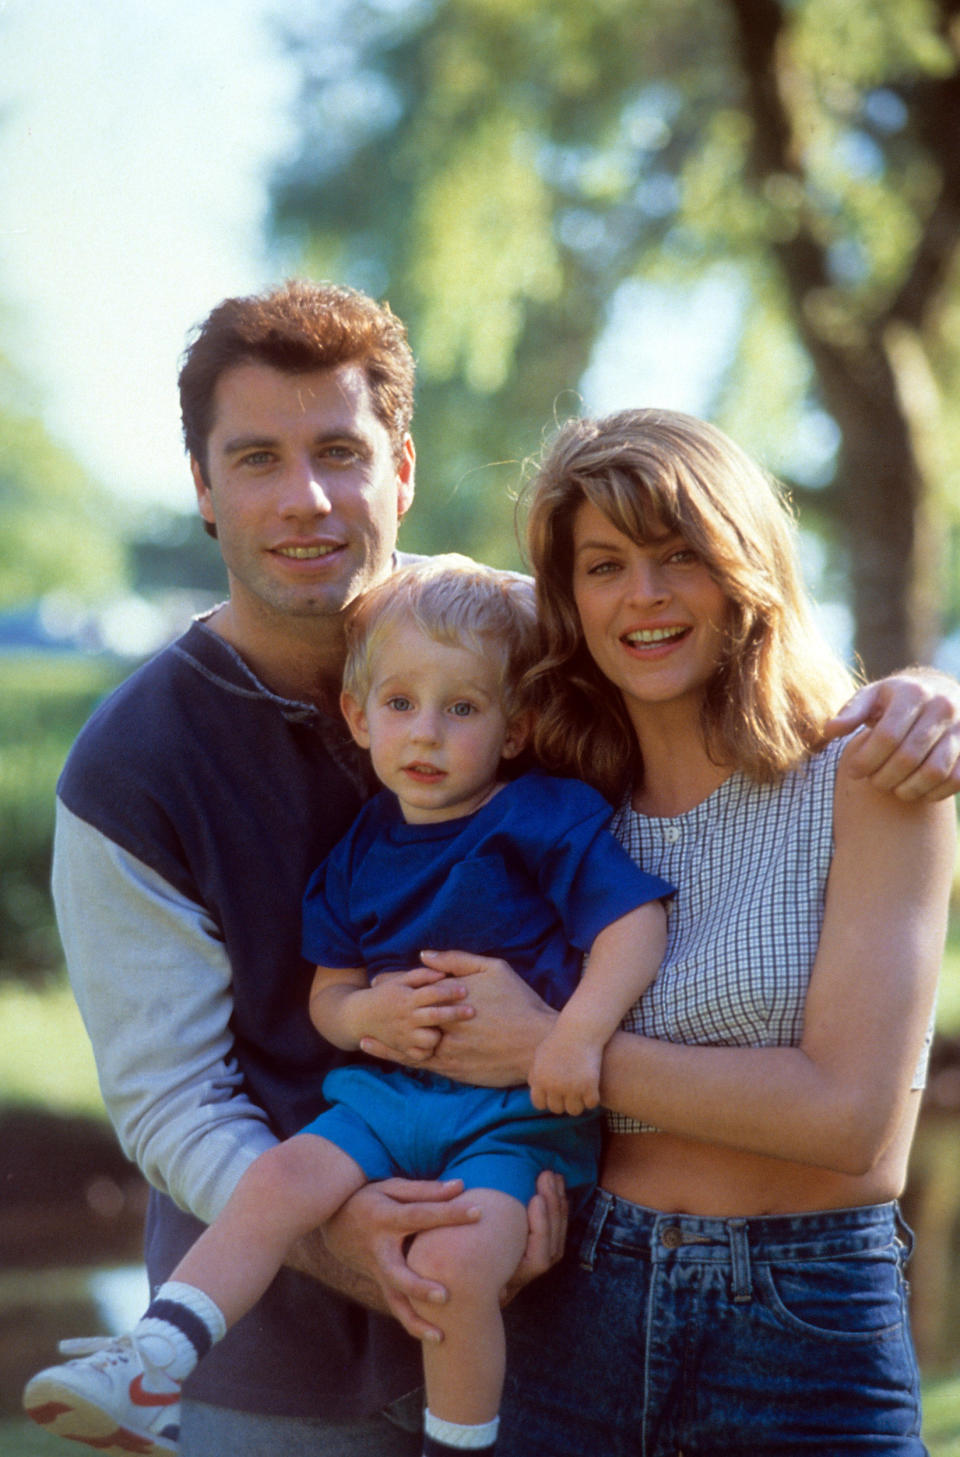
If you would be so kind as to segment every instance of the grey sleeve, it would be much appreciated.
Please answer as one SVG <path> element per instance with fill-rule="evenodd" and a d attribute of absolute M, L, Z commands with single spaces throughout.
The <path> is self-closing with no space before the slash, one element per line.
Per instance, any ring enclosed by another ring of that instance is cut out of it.
<path fill-rule="evenodd" d="M 53 869 L 54 902 L 72 988 L 93 1047 L 103 1099 L 124 1150 L 156 1188 L 170 1195 L 179 1206 L 208 1223 L 219 1213 L 246 1167 L 276 1141 L 263 1112 L 248 1099 L 233 1053 L 229 1021 L 232 1008 L 231 973 L 224 946 L 205 910 L 58 802 Z"/>

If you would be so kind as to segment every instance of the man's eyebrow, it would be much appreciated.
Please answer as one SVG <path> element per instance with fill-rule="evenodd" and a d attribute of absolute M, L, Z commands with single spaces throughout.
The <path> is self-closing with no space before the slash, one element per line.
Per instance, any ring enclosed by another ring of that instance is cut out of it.
<path fill-rule="evenodd" d="M 260 435 L 240 435 L 226 440 L 221 448 L 224 455 L 231 455 L 254 449 L 276 449 L 280 443 L 279 437 Z M 336 442 L 348 443 L 360 449 L 369 449 L 369 443 L 364 436 L 347 427 L 343 428 L 331 427 L 318 432 L 313 438 L 314 445 Z"/>
<path fill-rule="evenodd" d="M 275 437 L 245 435 L 231 438 L 224 442 L 222 449 L 223 454 L 233 454 L 246 450 L 255 449 L 272 448 L 278 443 Z"/>

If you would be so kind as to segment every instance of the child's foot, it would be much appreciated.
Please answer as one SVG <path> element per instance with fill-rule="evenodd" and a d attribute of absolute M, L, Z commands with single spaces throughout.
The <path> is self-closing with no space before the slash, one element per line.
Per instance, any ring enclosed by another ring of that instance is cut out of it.
<path fill-rule="evenodd" d="M 91 1446 L 106 1457 L 145 1457 L 178 1451 L 180 1384 L 143 1356 L 136 1342 L 128 1336 L 65 1341 L 60 1346 L 62 1353 L 82 1357 L 41 1371 L 25 1386 L 23 1404 L 28 1416 L 55 1435 Z"/>

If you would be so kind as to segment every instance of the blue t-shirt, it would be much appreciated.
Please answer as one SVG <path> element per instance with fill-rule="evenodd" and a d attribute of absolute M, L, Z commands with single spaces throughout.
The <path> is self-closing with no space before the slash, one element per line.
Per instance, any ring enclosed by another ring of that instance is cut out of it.
<path fill-rule="evenodd" d="M 310 880 L 304 900 L 303 952 L 315 964 L 337 968 L 365 967 L 370 975 L 418 966 L 422 949 L 454 949 L 504 958 L 547 1003 L 559 1010 L 579 981 L 583 955 L 603 928 L 641 904 L 672 894 L 672 885 L 639 869 L 608 830 L 612 808 L 596 791 L 579 781 L 531 772 L 504 786 L 472 816 L 426 824 L 405 823 L 395 796 L 384 790 L 364 807 L 354 824 Z"/>

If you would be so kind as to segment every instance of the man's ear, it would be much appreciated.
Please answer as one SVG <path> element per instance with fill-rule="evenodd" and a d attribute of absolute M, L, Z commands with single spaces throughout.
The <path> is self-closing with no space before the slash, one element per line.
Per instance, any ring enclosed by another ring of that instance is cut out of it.
<path fill-rule="evenodd" d="M 350 693 L 343 691 L 340 697 L 340 707 L 352 736 L 358 745 L 365 749 L 369 749 L 370 741 L 365 710 Z"/>
<path fill-rule="evenodd" d="M 508 723 L 502 750 L 502 758 L 511 759 L 517 757 L 527 746 L 532 735 L 534 724 L 534 714 L 530 709 L 514 716 Z"/>
<path fill-rule="evenodd" d="M 191 455 L 190 460 L 190 465 L 200 513 L 204 521 L 211 526 L 215 526 L 215 518 L 210 490 L 204 476 L 202 468 L 196 457 Z"/>
<path fill-rule="evenodd" d="M 413 503 L 415 488 L 415 451 L 412 437 L 407 433 L 403 440 L 396 474 L 397 490 L 397 511 L 398 521 L 402 521 Z"/>

